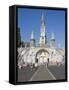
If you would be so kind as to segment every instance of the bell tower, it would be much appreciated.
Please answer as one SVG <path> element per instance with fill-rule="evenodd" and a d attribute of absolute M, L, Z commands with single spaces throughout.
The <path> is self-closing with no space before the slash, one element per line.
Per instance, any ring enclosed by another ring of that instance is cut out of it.
<path fill-rule="evenodd" d="M 46 39 L 45 28 L 46 28 L 45 23 L 45 21 L 43 13 L 42 14 L 41 23 L 40 34 L 40 38 L 39 43 L 40 47 L 45 47 L 47 42 Z"/>

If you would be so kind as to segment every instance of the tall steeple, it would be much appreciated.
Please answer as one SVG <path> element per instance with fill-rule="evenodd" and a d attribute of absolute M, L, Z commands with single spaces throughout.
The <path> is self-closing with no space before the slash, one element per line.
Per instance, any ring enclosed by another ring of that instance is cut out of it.
<path fill-rule="evenodd" d="M 46 25 L 45 27 L 45 21 L 43 13 L 42 14 L 41 22 L 41 26 L 40 30 L 41 28 L 40 32 L 40 36 L 39 45 L 43 47 L 45 47 L 47 42 L 46 39 L 45 29 Z"/>
<path fill-rule="evenodd" d="M 50 45 L 50 47 L 55 47 L 55 39 L 53 31 L 51 34 Z"/>
<path fill-rule="evenodd" d="M 45 25 L 45 23 L 44 14 L 42 12 L 42 15 L 41 24 Z"/>
<path fill-rule="evenodd" d="M 35 43 L 34 32 L 32 30 L 30 41 L 30 47 L 35 47 Z"/>

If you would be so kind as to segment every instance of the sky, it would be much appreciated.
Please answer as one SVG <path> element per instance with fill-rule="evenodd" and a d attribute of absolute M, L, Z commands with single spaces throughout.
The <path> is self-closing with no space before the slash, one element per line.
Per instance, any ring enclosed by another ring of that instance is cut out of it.
<path fill-rule="evenodd" d="M 40 33 L 41 27 L 41 22 L 42 12 L 44 15 L 46 27 L 46 35 L 48 44 L 50 44 L 51 33 L 54 32 L 55 40 L 55 44 L 57 48 L 60 44 L 60 47 L 64 48 L 65 46 L 65 11 L 58 10 L 54 10 L 42 9 L 36 9 L 22 8 L 18 8 L 18 26 L 20 29 L 21 37 L 21 41 L 22 41 L 30 42 L 31 33 L 33 30 L 36 42 L 36 44 L 39 44 Z"/>

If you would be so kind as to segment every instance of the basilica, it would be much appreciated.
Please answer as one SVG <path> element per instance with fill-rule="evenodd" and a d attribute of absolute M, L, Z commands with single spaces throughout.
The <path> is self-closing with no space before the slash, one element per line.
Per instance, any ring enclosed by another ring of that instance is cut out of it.
<path fill-rule="evenodd" d="M 47 65 L 45 66 L 54 65 L 60 65 L 65 63 L 65 49 L 63 48 L 57 48 L 55 45 L 56 41 L 55 43 L 55 36 L 53 32 L 51 34 L 50 41 L 50 45 L 48 45 L 47 37 L 46 32 L 46 25 L 44 16 L 43 13 L 41 19 L 40 34 L 39 39 L 38 46 L 36 46 L 35 37 L 34 36 L 34 32 L 33 31 L 31 32 L 30 43 L 29 47 L 24 46 L 26 47 L 19 47 L 18 50 L 18 67 L 21 68 L 23 66 L 30 65 L 36 67 L 42 65 Z"/>

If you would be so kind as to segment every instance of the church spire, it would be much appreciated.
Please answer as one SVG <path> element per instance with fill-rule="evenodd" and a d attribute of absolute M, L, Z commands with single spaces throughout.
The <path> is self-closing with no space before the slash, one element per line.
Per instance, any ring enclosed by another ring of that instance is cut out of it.
<path fill-rule="evenodd" d="M 54 39 L 55 39 L 54 34 L 54 32 L 52 32 L 51 35 L 51 40 Z"/>
<path fill-rule="evenodd" d="M 31 35 L 31 39 L 34 39 L 34 32 L 32 31 Z"/>
<path fill-rule="evenodd" d="M 46 29 L 45 26 L 45 21 L 44 14 L 42 12 L 41 23 L 40 34 L 40 38 L 39 45 L 43 47 L 45 47 L 47 42 L 46 40 L 46 36 L 45 32 L 46 34 L 45 29 Z"/>
<path fill-rule="evenodd" d="M 50 45 L 50 47 L 55 47 L 55 39 L 53 31 L 51 34 Z"/>
<path fill-rule="evenodd" d="M 45 22 L 44 15 L 42 12 L 42 15 L 41 24 L 44 24 L 45 26 Z"/>
<path fill-rule="evenodd" d="M 30 47 L 35 47 L 35 43 L 34 32 L 32 30 L 30 41 Z"/>

